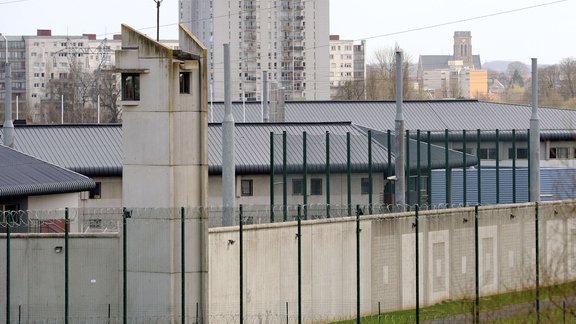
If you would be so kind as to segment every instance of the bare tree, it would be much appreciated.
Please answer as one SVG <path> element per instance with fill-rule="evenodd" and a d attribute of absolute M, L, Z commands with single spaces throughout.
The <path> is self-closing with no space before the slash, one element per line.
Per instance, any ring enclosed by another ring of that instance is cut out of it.
<path fill-rule="evenodd" d="M 120 91 L 118 74 L 108 70 L 101 70 L 99 71 L 95 71 L 95 85 L 92 89 L 91 95 L 93 102 L 98 102 L 98 97 L 100 100 L 100 106 L 103 111 L 101 114 L 102 120 L 109 123 L 117 123 L 121 121 L 121 115 L 122 111 L 120 106 L 117 104 L 120 97 Z"/>
<path fill-rule="evenodd" d="M 349 80 L 344 82 L 344 84 L 338 87 L 336 96 L 335 97 L 336 100 L 363 100 L 365 97 L 365 82 L 362 80 Z"/>
<path fill-rule="evenodd" d="M 395 52 L 401 48 L 388 48 L 380 49 L 375 52 L 372 60 L 367 69 L 367 98 L 370 100 L 391 100 L 395 98 L 396 88 L 396 71 Z M 404 53 L 403 58 L 403 94 L 405 99 L 412 99 L 414 92 L 410 84 L 409 67 L 411 58 L 409 54 Z"/>
<path fill-rule="evenodd" d="M 561 93 L 565 100 L 568 100 L 572 98 L 576 98 L 576 59 L 572 57 L 562 59 L 559 64 L 559 75 L 561 87 L 560 88 Z"/>

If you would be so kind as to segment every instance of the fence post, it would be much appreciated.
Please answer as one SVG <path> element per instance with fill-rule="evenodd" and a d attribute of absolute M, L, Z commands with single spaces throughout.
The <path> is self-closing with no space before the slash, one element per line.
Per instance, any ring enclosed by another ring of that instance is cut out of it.
<path fill-rule="evenodd" d="M 304 219 L 307 219 L 307 208 L 308 204 L 307 199 L 308 201 L 307 194 L 307 141 L 307 132 L 304 131 L 303 134 L 303 192 L 303 209 Z"/>
<path fill-rule="evenodd" d="M 352 216 L 352 208 L 351 203 L 352 205 L 351 190 L 351 139 L 350 132 L 346 132 L 347 158 L 347 202 L 348 216 Z"/>
<path fill-rule="evenodd" d="M 64 323 L 68 324 L 69 310 L 69 262 L 69 210 L 66 206 L 64 215 L 65 217 L 65 222 L 64 226 L 65 231 L 64 236 L 64 291 L 65 289 L 64 296 Z"/>
<path fill-rule="evenodd" d="M 474 319 L 474 323 L 479 323 L 480 306 L 479 299 L 480 301 L 479 280 L 479 235 L 478 230 L 479 232 L 478 215 L 478 205 L 476 205 L 474 209 L 474 237 L 475 237 L 474 241 L 475 247 L 475 296 Z"/>
<path fill-rule="evenodd" d="M 392 176 L 392 159 L 391 155 L 392 151 L 391 146 L 391 130 L 387 130 L 387 175 L 385 176 L 389 177 Z M 387 186 L 388 184 L 390 204 L 393 204 L 394 201 L 393 196 L 395 192 L 394 185 L 395 182 L 388 181 Z"/>
<path fill-rule="evenodd" d="M 10 249 L 11 231 L 12 213 L 9 211 L 5 212 L 1 212 L 5 215 L 6 223 L 7 238 L 6 243 L 6 323 L 10 323 L 11 318 L 10 313 L 10 303 L 11 305 L 10 292 L 11 281 L 10 274 L 11 276 L 10 262 L 11 260 Z"/>
<path fill-rule="evenodd" d="M 185 208 L 181 206 L 180 210 L 181 222 L 181 322 L 184 323 L 186 322 L 186 316 L 185 285 L 185 245 L 186 247 L 185 240 Z"/>
<path fill-rule="evenodd" d="M 499 129 L 495 129 L 496 145 L 496 167 L 495 165 L 496 171 L 496 204 L 500 204 L 500 174 L 499 176 L 500 168 L 500 164 L 499 143 L 500 142 L 499 135 Z"/>
<path fill-rule="evenodd" d="M 512 186 L 513 190 L 512 195 L 513 199 L 513 203 L 516 203 L 516 131 L 514 128 L 512 131 Z"/>
<path fill-rule="evenodd" d="M 372 134 L 371 130 L 368 130 L 368 187 L 368 196 L 369 210 L 369 214 L 373 214 L 373 192 L 372 161 Z"/>
<path fill-rule="evenodd" d="M 239 277 L 240 275 L 239 281 L 240 309 L 240 323 L 243 323 L 244 308 L 243 307 L 243 250 L 243 206 L 241 203 L 239 206 Z"/>
<path fill-rule="evenodd" d="M 411 208 L 410 207 L 411 202 L 410 195 L 410 130 L 405 131 L 406 135 L 406 139 L 405 166 L 405 200 L 405 207 Z M 401 209 L 406 211 L 406 208 Z"/>
<path fill-rule="evenodd" d="M 462 154 L 463 160 L 463 180 L 462 178 L 463 184 L 463 206 L 467 206 L 467 179 L 466 175 L 467 169 L 466 163 L 467 159 L 466 154 L 466 130 L 462 131 L 463 140 L 462 138 L 463 144 Z"/>
<path fill-rule="evenodd" d="M 427 131 L 427 141 L 428 139 L 427 148 L 427 160 L 428 170 L 427 189 L 428 201 L 429 209 L 431 209 L 432 201 L 432 174 L 431 153 L 431 131 Z"/>
<path fill-rule="evenodd" d="M 326 131 L 326 153 L 325 157 L 326 163 L 325 167 L 326 179 L 326 217 L 330 219 L 330 135 L 329 131 Z"/>
<path fill-rule="evenodd" d="M 130 212 L 125 208 L 123 208 L 123 324 L 127 324 L 127 218 L 130 218 Z"/>
<path fill-rule="evenodd" d="M 420 148 L 421 142 L 421 132 L 419 128 L 417 131 L 417 200 L 416 204 L 420 205 L 421 203 L 421 170 L 420 172 L 421 166 L 421 152 Z"/>
<path fill-rule="evenodd" d="M 282 156 L 283 162 L 283 221 L 287 221 L 288 208 L 287 207 L 287 135 L 286 131 L 283 131 L 282 135 L 283 147 L 283 158 Z"/>
<path fill-rule="evenodd" d="M 480 155 L 481 135 L 481 130 L 477 128 L 477 152 L 478 164 L 477 177 L 477 181 L 478 189 L 477 187 L 478 193 L 477 195 L 478 199 L 477 204 L 481 206 L 481 159 Z"/>
<path fill-rule="evenodd" d="M 539 257 L 539 203 L 535 201 L 535 253 L 536 287 L 536 303 L 537 323 L 540 323 L 540 280 Z"/>
<path fill-rule="evenodd" d="M 415 265 L 416 297 L 416 323 L 420 323 L 420 317 L 419 310 L 420 306 L 419 301 L 420 294 L 419 283 L 419 208 L 416 204 L 415 213 L 415 261 L 416 267 Z"/>
<path fill-rule="evenodd" d="M 360 284 L 361 280 L 360 265 L 360 234 L 361 230 L 360 225 L 360 220 L 361 210 L 359 204 L 356 207 L 356 293 L 357 297 L 356 306 L 356 319 L 357 323 L 360 323 L 360 305 L 361 299 L 360 294 L 361 290 Z"/>
<path fill-rule="evenodd" d="M 449 166 L 449 139 L 448 141 L 449 130 L 445 128 L 445 134 L 444 138 L 445 144 L 445 194 L 445 201 L 448 209 L 449 207 L 450 209 L 451 201 L 451 170 Z"/>
<path fill-rule="evenodd" d="M 274 177 L 275 171 L 274 150 L 274 133 L 270 131 L 270 185 L 269 183 L 270 189 L 270 222 L 274 224 L 274 204 L 275 200 L 274 195 Z"/>
<path fill-rule="evenodd" d="M 298 244 L 297 248 L 298 250 L 297 254 L 298 260 L 297 259 L 298 273 L 298 297 L 297 295 L 298 301 L 298 323 L 301 324 L 302 322 L 302 292 L 301 287 L 302 283 L 301 262 L 301 205 L 297 205 L 297 236 Z"/>

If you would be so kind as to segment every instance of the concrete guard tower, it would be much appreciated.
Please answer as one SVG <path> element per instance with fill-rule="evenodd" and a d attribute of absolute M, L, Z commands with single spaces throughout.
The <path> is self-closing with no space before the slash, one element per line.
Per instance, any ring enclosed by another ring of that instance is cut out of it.
<path fill-rule="evenodd" d="M 179 28 L 179 40 L 180 50 L 174 50 L 142 34 L 126 25 L 122 25 L 122 49 L 116 52 L 116 70 L 121 73 L 123 120 L 123 205 L 134 211 L 128 225 L 127 298 L 127 317 L 143 318 L 168 315 L 179 322 L 181 303 L 180 221 L 179 208 L 186 207 L 187 220 L 185 224 L 186 239 L 185 290 L 186 317 L 196 316 L 196 305 L 199 305 L 200 323 L 208 323 L 208 227 L 207 216 L 203 208 L 207 203 L 208 158 L 207 141 L 207 49 L 181 24 Z M 143 208 L 159 208 L 158 212 L 140 212 Z"/>

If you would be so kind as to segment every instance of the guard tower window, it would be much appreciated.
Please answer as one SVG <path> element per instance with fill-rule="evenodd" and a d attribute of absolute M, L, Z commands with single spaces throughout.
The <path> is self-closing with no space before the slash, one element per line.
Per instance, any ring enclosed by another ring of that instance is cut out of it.
<path fill-rule="evenodd" d="M 121 77 L 122 85 L 122 100 L 132 101 L 136 101 L 140 100 L 140 75 L 136 73 L 122 73 Z"/>
<path fill-rule="evenodd" d="M 190 72 L 180 72 L 179 77 L 179 83 L 180 87 L 179 87 L 181 95 L 182 94 L 190 94 Z"/>

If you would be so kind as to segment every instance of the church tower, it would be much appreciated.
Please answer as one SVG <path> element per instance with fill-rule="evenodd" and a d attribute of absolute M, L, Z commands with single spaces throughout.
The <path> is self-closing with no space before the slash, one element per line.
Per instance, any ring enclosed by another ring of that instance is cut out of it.
<path fill-rule="evenodd" d="M 459 60 L 463 61 L 463 67 L 473 67 L 472 54 L 471 31 L 454 31 L 454 43 L 453 60 Z"/>

